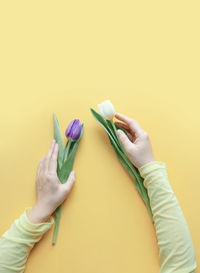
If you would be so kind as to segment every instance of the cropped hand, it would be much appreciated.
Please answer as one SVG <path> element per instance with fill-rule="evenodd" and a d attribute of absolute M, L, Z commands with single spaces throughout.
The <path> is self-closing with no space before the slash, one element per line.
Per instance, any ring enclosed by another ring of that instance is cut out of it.
<path fill-rule="evenodd" d="M 136 121 L 119 113 L 116 113 L 115 116 L 121 122 L 116 122 L 114 123 L 120 126 L 127 131 L 128 135 L 128 136 L 121 130 L 117 130 L 117 133 L 118 137 L 122 144 L 132 164 L 139 168 L 150 162 L 155 161 L 153 154 L 151 145 L 150 140 L 148 135 L 140 126 Z"/>
<path fill-rule="evenodd" d="M 59 180 L 57 174 L 57 159 L 59 146 L 54 139 L 48 152 L 42 159 L 39 164 L 37 172 L 36 183 L 37 200 L 35 204 L 27 216 L 29 220 L 33 223 L 38 223 L 42 222 L 47 221 L 52 214 L 55 210 L 66 198 L 71 189 L 73 184 L 75 180 L 75 173 L 73 170 L 70 174 L 66 182 L 63 185 Z"/>

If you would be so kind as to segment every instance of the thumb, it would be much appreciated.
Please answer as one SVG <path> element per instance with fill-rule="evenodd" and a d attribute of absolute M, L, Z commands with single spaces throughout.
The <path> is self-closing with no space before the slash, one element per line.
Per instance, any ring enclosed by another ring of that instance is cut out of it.
<path fill-rule="evenodd" d="M 63 184 L 62 185 L 64 189 L 67 193 L 69 193 L 75 181 L 75 171 L 74 170 L 72 171 L 71 172 L 66 182 Z"/>
<path fill-rule="evenodd" d="M 131 142 L 127 136 L 122 130 L 118 129 L 117 132 L 118 137 L 119 139 L 126 151 L 129 151 L 131 148 L 133 143 Z"/>

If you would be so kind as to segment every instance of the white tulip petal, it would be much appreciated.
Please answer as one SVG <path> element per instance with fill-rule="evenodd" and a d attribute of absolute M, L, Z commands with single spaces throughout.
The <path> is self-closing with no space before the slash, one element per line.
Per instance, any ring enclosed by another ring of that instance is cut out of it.
<path fill-rule="evenodd" d="M 98 103 L 99 112 L 104 119 L 108 119 L 113 117 L 115 114 L 116 113 L 113 105 L 110 100 L 107 100 L 103 102 L 99 104 Z"/>

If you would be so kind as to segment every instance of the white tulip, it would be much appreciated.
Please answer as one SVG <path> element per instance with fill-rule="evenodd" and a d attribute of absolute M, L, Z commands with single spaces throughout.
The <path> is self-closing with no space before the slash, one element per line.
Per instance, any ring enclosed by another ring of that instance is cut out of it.
<path fill-rule="evenodd" d="M 98 104 L 99 111 L 101 115 L 104 119 L 112 119 L 115 114 L 116 113 L 113 105 L 112 104 L 110 100 L 107 100 L 105 101 L 100 104 Z"/>

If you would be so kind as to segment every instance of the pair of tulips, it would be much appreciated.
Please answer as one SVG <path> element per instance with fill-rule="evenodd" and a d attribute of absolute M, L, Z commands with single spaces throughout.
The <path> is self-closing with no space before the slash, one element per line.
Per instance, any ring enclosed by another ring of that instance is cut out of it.
<path fill-rule="evenodd" d="M 106 131 L 108 135 L 110 142 L 113 147 L 115 152 L 123 166 L 126 168 L 131 177 L 135 182 L 136 187 L 146 205 L 150 215 L 151 219 L 153 219 L 148 195 L 143 183 L 143 179 L 140 175 L 138 169 L 132 164 L 127 155 L 122 145 L 117 136 L 116 130 L 120 129 L 127 133 L 124 129 L 117 125 L 113 122 L 113 118 L 115 114 L 115 109 L 111 102 L 108 100 L 98 105 L 99 113 L 97 113 L 94 109 L 90 109 L 94 117 L 97 121 Z M 58 167 L 57 169 L 58 177 L 61 183 L 65 183 L 69 175 L 72 170 L 76 153 L 83 133 L 84 128 L 84 124 L 81 124 L 80 120 L 76 119 L 72 120 L 65 131 L 65 135 L 68 139 L 66 143 L 64 150 L 63 147 L 63 143 L 58 121 L 54 113 L 54 137 L 59 146 L 58 159 Z M 57 236 L 61 213 L 62 203 L 56 210 L 55 214 L 56 218 L 56 222 L 53 237 L 52 243 L 55 244 Z"/>

